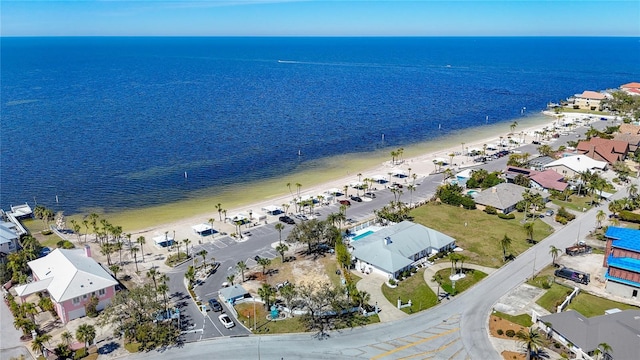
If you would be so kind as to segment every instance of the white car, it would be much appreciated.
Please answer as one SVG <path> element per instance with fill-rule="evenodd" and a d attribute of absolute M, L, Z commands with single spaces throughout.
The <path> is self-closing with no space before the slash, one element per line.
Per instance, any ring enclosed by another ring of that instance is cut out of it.
<path fill-rule="evenodd" d="M 227 314 L 223 314 L 218 317 L 219 321 L 223 324 L 225 328 L 229 329 L 235 326 L 235 323 L 231 320 Z"/>

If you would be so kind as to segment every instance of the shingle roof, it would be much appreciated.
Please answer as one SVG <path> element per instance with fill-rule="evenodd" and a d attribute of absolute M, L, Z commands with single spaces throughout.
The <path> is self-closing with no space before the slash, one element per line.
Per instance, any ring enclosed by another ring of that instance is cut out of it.
<path fill-rule="evenodd" d="M 572 343 L 586 352 L 594 351 L 602 343 L 606 343 L 612 347 L 611 355 L 616 359 L 636 359 L 640 351 L 640 310 L 627 310 L 616 313 L 587 318 L 575 311 L 571 310 L 540 317 L 541 322 L 551 323 L 553 330 Z"/>
<path fill-rule="evenodd" d="M 564 191 L 567 187 L 569 185 L 562 180 L 564 180 L 564 176 L 550 169 L 548 169 L 542 172 L 538 172 L 530 176 L 530 180 L 534 181 L 544 188 L 548 189 L 552 189 L 560 191 Z"/>
<path fill-rule="evenodd" d="M 93 259 L 85 255 L 84 249 L 56 249 L 46 256 L 29 262 L 28 265 L 39 280 L 38 282 L 32 283 L 19 288 L 21 293 L 28 294 L 27 289 L 41 286 L 37 283 L 44 281 L 48 282 L 46 288 L 53 299 L 58 303 L 116 285 L 117 281 Z"/>
<path fill-rule="evenodd" d="M 248 291 L 242 286 L 238 284 L 232 286 L 223 288 L 219 290 L 219 294 L 226 300 L 240 298 L 238 297 L 243 297 L 248 294 Z"/>
<path fill-rule="evenodd" d="M 582 153 L 593 157 L 594 153 L 598 155 L 609 163 L 612 164 L 621 159 L 628 151 L 629 143 L 624 141 L 596 138 L 592 138 L 588 141 L 582 141 L 578 143 L 577 150 Z"/>
<path fill-rule="evenodd" d="M 620 124 L 618 132 L 620 133 L 631 134 L 640 134 L 640 125 L 626 124 L 622 123 L 624 124 Z"/>
<path fill-rule="evenodd" d="M 605 95 L 594 91 L 585 91 L 581 94 L 576 94 L 579 96 L 577 97 L 588 99 L 601 100 L 605 99 Z"/>
<path fill-rule="evenodd" d="M 474 200 L 477 204 L 495 207 L 496 209 L 503 210 L 513 206 L 524 199 L 522 194 L 527 188 L 511 183 L 501 183 L 491 188 L 481 191 L 483 192 L 478 193 Z M 547 195 L 535 189 L 528 189 L 532 193 L 536 193 L 546 197 Z"/>
<path fill-rule="evenodd" d="M 354 247 L 353 256 L 361 260 L 378 267 L 390 273 L 393 273 L 406 267 L 413 263 L 413 259 L 410 259 L 413 255 L 429 248 L 437 250 L 452 245 L 456 239 L 430 228 L 407 221 L 402 222 L 374 233 L 360 240 L 351 242 L 351 245 Z M 390 243 L 386 244 L 385 239 L 390 239 Z"/>
<path fill-rule="evenodd" d="M 633 88 L 637 89 L 640 88 L 640 83 L 636 82 L 632 82 L 619 86 L 622 88 L 632 89 Z"/>

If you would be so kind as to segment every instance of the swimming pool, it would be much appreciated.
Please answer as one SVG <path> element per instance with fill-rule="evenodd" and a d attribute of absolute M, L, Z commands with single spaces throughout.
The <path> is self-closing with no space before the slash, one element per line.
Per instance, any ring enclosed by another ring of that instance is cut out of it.
<path fill-rule="evenodd" d="M 369 230 L 352 238 L 352 241 L 356 241 L 370 235 L 374 233 L 374 231 L 370 230 Z"/>

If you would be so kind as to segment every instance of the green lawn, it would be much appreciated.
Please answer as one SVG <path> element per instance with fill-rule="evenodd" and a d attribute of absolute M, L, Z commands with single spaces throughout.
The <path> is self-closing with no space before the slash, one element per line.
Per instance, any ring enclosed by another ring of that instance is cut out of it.
<path fill-rule="evenodd" d="M 441 286 L 443 290 L 451 294 L 456 294 L 461 293 L 487 276 L 487 274 L 483 272 L 477 270 L 473 270 L 465 269 L 467 270 L 465 278 L 455 281 L 455 292 L 453 289 L 452 283 L 449 277 L 451 274 L 451 268 L 448 269 L 443 269 L 437 272 L 435 276 L 440 276 L 441 280 Z"/>
<path fill-rule="evenodd" d="M 551 202 L 557 206 L 564 207 L 569 210 L 570 209 L 575 211 L 582 212 L 583 208 L 589 209 L 593 206 L 591 204 L 592 200 L 592 196 L 585 196 L 581 197 L 576 195 L 571 195 L 568 202 L 563 201 L 556 199 L 552 199 Z"/>
<path fill-rule="evenodd" d="M 285 320 L 271 321 L 267 320 L 267 316 L 269 312 L 262 303 L 256 303 L 255 307 L 257 331 L 253 333 L 286 333 L 303 332 L 307 331 L 305 326 L 300 317 L 289 318 Z M 251 329 L 254 325 L 254 304 L 248 302 L 236 305 L 235 308 L 238 314 L 238 320 Z"/>
<path fill-rule="evenodd" d="M 399 282 L 397 287 L 392 289 L 384 283 L 382 286 L 382 291 L 387 300 L 392 304 L 397 305 L 397 300 L 399 297 L 404 304 L 411 300 L 413 306 L 404 308 L 401 310 L 410 314 L 427 309 L 437 304 L 437 298 L 435 294 L 424 281 L 424 269 L 422 269 L 405 280 Z"/>
<path fill-rule="evenodd" d="M 616 308 L 623 310 L 639 310 L 638 307 L 626 304 L 595 296 L 588 293 L 580 292 L 572 301 L 567 308 L 577 311 L 586 317 L 590 317 L 604 315 L 605 310 Z"/>
<path fill-rule="evenodd" d="M 526 233 L 521 222 L 524 213 L 515 213 L 516 218 L 512 220 L 501 219 L 494 215 L 489 215 L 479 210 L 468 210 L 444 204 L 430 203 L 410 211 L 415 222 L 434 229 L 455 238 L 457 245 L 470 252 L 468 262 L 491 267 L 497 268 L 503 265 L 503 252 L 499 243 L 506 233 L 513 240 L 508 252 L 516 256 L 522 253 L 531 246 L 526 239 Z M 547 237 L 553 232 L 552 227 L 537 219 L 534 223 L 534 240 L 539 241 Z"/>
<path fill-rule="evenodd" d="M 531 319 L 531 315 L 527 314 L 513 315 L 511 315 L 497 311 L 493 311 L 493 313 L 492 314 L 496 316 L 509 321 L 516 324 L 526 327 L 530 327 L 534 324 L 533 323 Z"/>
<path fill-rule="evenodd" d="M 555 313 L 557 309 L 557 306 L 561 304 L 565 299 L 567 295 L 571 293 L 573 289 L 559 284 L 553 283 L 550 289 L 542 296 L 535 302 L 552 313 Z"/>

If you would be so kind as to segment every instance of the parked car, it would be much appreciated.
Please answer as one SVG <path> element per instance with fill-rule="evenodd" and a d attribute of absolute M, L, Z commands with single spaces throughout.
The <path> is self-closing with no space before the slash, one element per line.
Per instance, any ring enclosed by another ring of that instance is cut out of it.
<path fill-rule="evenodd" d="M 223 311 L 222 306 L 218 300 L 216 299 L 209 299 L 208 302 L 210 307 L 212 311 L 217 312 Z"/>
<path fill-rule="evenodd" d="M 347 200 L 341 200 L 338 202 L 342 205 L 351 206 L 351 202 Z"/>
<path fill-rule="evenodd" d="M 358 202 L 362 202 L 363 201 L 360 197 L 356 196 L 351 196 L 351 198 L 350 196 L 351 200 Z"/>
<path fill-rule="evenodd" d="M 278 220 L 284 223 L 294 225 L 295 223 L 295 221 L 291 218 L 290 217 L 285 215 L 286 216 L 280 216 Z"/>
<path fill-rule="evenodd" d="M 235 323 L 231 320 L 227 314 L 223 314 L 218 317 L 219 321 L 223 324 L 225 328 L 229 329 L 235 326 Z"/>
<path fill-rule="evenodd" d="M 554 272 L 555 276 L 567 279 L 578 283 L 587 284 L 590 282 L 590 278 L 589 274 L 565 267 L 566 268 L 559 269 Z"/>
<path fill-rule="evenodd" d="M 550 209 L 546 211 L 545 214 L 547 216 L 552 216 L 554 215 L 554 211 Z"/>
<path fill-rule="evenodd" d="M 367 197 L 373 199 L 377 198 L 376 197 L 375 193 L 371 192 L 367 192 L 362 196 Z"/>

